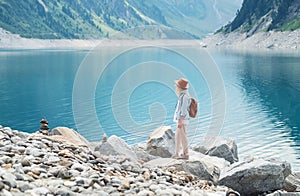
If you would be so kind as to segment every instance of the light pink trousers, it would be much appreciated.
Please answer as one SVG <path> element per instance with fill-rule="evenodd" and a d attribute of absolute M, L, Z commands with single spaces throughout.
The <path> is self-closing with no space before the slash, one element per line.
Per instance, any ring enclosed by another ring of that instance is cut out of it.
<path fill-rule="evenodd" d="M 179 155 L 180 148 L 182 147 L 182 150 L 184 155 L 188 155 L 188 143 L 186 131 L 186 125 L 182 125 L 182 127 L 181 128 L 177 128 L 176 130 L 175 137 L 175 155 Z"/>

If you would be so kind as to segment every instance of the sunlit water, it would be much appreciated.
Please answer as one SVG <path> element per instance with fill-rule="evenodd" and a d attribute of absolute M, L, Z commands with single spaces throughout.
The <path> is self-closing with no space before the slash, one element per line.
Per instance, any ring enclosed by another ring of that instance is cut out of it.
<path fill-rule="evenodd" d="M 101 75 L 96 71 L 101 65 L 103 54 L 94 56 L 87 60 L 89 51 L 57 50 L 24 50 L 16 51 L 4 50 L 0 51 L 0 124 L 31 133 L 39 129 L 39 122 L 42 117 L 46 117 L 51 128 L 58 126 L 66 126 L 77 130 L 90 141 L 99 141 L 104 132 L 108 135 L 116 134 L 132 144 L 145 141 L 154 129 L 162 125 L 169 125 L 174 129 L 175 125 L 172 120 L 177 98 L 174 91 L 173 80 L 181 76 L 187 77 L 191 82 L 191 94 L 199 100 L 199 113 L 197 118 L 190 121 L 188 134 L 190 143 L 196 144 L 202 141 L 209 128 L 212 117 L 213 103 L 219 104 L 219 100 L 212 100 L 212 96 L 205 76 L 200 74 L 191 61 L 169 50 L 154 47 L 130 51 L 114 57 L 101 71 Z M 224 81 L 226 110 L 224 123 L 219 135 L 230 137 L 237 142 L 240 158 L 251 156 L 273 157 L 278 156 L 291 162 L 294 170 L 300 170 L 300 62 L 300 54 L 283 54 L 269 53 L 253 54 L 252 53 L 216 52 L 190 54 L 203 59 L 210 57 L 218 68 Z M 85 99 L 88 88 L 95 85 L 90 101 Z M 74 105 L 74 91 L 79 89 L 81 97 Z M 78 86 L 74 86 L 79 76 L 82 83 Z M 97 118 L 97 123 L 89 116 L 94 113 Z M 74 110 L 77 106 L 77 118 L 74 119 Z M 213 66 L 207 60 L 202 61 L 209 66 Z M 93 108 L 86 104 L 93 103 Z M 94 85 L 89 81 L 97 81 Z"/>

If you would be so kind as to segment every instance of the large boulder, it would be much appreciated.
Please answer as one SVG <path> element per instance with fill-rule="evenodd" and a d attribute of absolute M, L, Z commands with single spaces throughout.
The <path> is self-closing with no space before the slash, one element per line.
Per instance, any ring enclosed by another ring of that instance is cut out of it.
<path fill-rule="evenodd" d="M 154 130 L 149 137 L 148 141 L 147 142 L 147 149 L 146 149 L 149 154 L 156 156 L 167 158 L 167 157 L 171 157 L 175 150 L 175 135 L 170 126 L 163 126 Z"/>
<path fill-rule="evenodd" d="M 236 190 L 243 195 L 257 195 L 269 191 L 282 189 L 286 177 L 291 174 L 291 167 L 289 163 L 285 161 L 278 159 L 266 159 L 254 158 L 250 158 L 242 162 L 235 163 L 230 166 L 224 170 L 221 174 L 219 181 L 219 185 L 224 185 Z"/>
<path fill-rule="evenodd" d="M 219 158 L 223 158 L 231 163 L 238 162 L 238 153 L 237 146 L 234 140 L 225 137 L 217 136 L 218 137 L 213 137 L 206 139 L 203 143 L 198 145 L 193 148 L 195 151 L 200 152 L 207 155 L 221 157 Z"/>
<path fill-rule="evenodd" d="M 159 157 L 151 155 L 152 154 L 147 153 L 146 148 L 143 147 L 139 145 L 137 146 L 132 146 L 132 150 L 134 151 L 137 156 L 138 160 L 141 162 L 147 162 L 154 159 L 159 158 Z"/>
<path fill-rule="evenodd" d="M 227 166 L 229 166 L 229 162 L 228 162 L 223 159 L 216 157 L 212 157 L 190 150 L 189 154 L 190 156 L 188 160 L 177 159 L 167 158 L 160 158 L 152 160 L 144 164 L 147 167 L 154 168 L 158 167 L 163 168 L 175 167 L 177 171 L 184 171 L 190 174 L 192 174 L 204 180 L 208 180 L 216 183 L 218 181 L 220 174 L 221 170 L 225 168 Z"/>
<path fill-rule="evenodd" d="M 90 146 L 90 143 L 82 136 L 77 132 L 74 130 L 67 127 L 57 127 L 53 129 L 52 128 L 51 134 L 51 138 L 54 140 L 61 141 L 67 143 L 73 144 L 79 146 Z"/>
<path fill-rule="evenodd" d="M 76 146 L 85 147 L 91 149 L 91 144 L 82 136 L 79 133 L 72 129 L 65 127 L 57 127 L 53 129 L 51 134 L 50 136 L 37 132 L 34 133 L 29 135 L 28 138 L 29 140 L 34 139 L 38 140 L 43 139 L 47 139 L 47 140 L 59 142 L 64 143 L 67 145 L 72 145 Z"/>
<path fill-rule="evenodd" d="M 95 151 L 99 151 L 100 153 L 100 154 L 109 156 L 110 155 L 116 156 L 117 155 L 123 155 L 127 157 L 132 161 L 138 162 L 137 156 L 130 146 L 122 139 L 121 138 L 114 135 L 113 135 L 109 137 L 106 142 L 103 142 L 99 144 L 99 145 L 95 147 Z"/>
<path fill-rule="evenodd" d="M 300 192 L 300 172 L 296 172 L 291 174 L 285 179 L 284 186 L 284 190 L 288 191 L 289 192 Z"/>

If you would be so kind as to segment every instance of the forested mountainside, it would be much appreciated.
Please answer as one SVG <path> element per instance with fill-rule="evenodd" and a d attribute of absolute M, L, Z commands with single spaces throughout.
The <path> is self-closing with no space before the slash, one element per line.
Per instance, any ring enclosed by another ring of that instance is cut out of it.
<path fill-rule="evenodd" d="M 19 34 L 23 37 L 49 39 L 55 38 L 84 39 L 108 37 L 117 32 L 123 32 L 127 29 L 149 25 L 154 25 L 169 28 L 173 28 L 191 35 L 193 37 L 201 37 L 213 32 L 229 21 L 232 20 L 237 9 L 240 8 L 242 0 L 225 0 L 221 1 L 213 0 L 149 0 L 142 1 L 138 0 L 41 0 L 0 0 L 0 27 L 14 34 Z M 169 37 L 168 32 L 164 32 L 164 37 Z"/>
<path fill-rule="evenodd" d="M 257 32 L 275 30 L 279 31 L 294 30 L 300 28 L 300 0 L 259 0 L 255 1 L 251 0 L 244 0 L 241 9 L 237 13 L 237 15 L 233 21 L 221 29 L 220 31 L 227 33 L 236 31 L 245 32 L 250 36 Z"/>

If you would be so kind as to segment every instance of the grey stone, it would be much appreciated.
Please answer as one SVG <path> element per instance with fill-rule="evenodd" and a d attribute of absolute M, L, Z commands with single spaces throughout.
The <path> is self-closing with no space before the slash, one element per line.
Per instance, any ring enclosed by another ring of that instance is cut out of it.
<path fill-rule="evenodd" d="M 34 147 L 40 149 L 46 149 L 47 147 L 48 146 L 43 143 L 44 142 L 38 141 L 34 141 L 33 144 Z"/>
<path fill-rule="evenodd" d="M 109 194 L 103 191 L 99 190 L 96 192 L 95 191 L 95 195 L 98 196 L 109 196 Z"/>
<path fill-rule="evenodd" d="M 122 139 L 114 135 L 112 135 L 112 136 L 108 138 L 107 142 L 102 143 L 98 145 L 95 149 L 95 151 L 99 151 L 102 155 L 123 155 L 133 161 L 137 161 L 138 160 L 136 155 L 128 144 Z"/>
<path fill-rule="evenodd" d="M 75 163 L 71 166 L 71 169 L 75 170 L 79 170 L 77 171 L 82 172 L 88 170 L 88 167 L 84 166 L 83 164 Z"/>
<path fill-rule="evenodd" d="M 67 168 L 62 168 L 58 171 L 57 176 L 58 178 L 67 179 L 71 178 L 72 176 L 70 172 Z"/>
<path fill-rule="evenodd" d="M 45 187 L 39 187 L 37 188 L 31 189 L 29 192 L 33 195 L 46 195 L 50 193 L 51 193 L 49 189 Z"/>
<path fill-rule="evenodd" d="M 0 192 L 0 195 L 3 196 L 13 196 L 10 192 L 4 189 L 3 188 Z"/>
<path fill-rule="evenodd" d="M 139 196 L 154 196 L 155 195 L 154 192 L 147 190 L 143 190 L 141 191 L 136 195 Z"/>
<path fill-rule="evenodd" d="M 4 155 L 3 154 L 0 158 L 0 162 L 1 161 L 6 164 L 11 163 L 12 163 L 12 158 L 8 156 Z"/>
<path fill-rule="evenodd" d="M 22 146 L 17 146 L 19 147 L 14 147 L 13 151 L 18 152 L 16 153 L 23 154 L 25 152 L 26 148 Z"/>
<path fill-rule="evenodd" d="M 29 166 L 31 166 L 31 161 L 30 160 L 35 158 L 33 156 L 29 157 L 31 156 L 26 156 L 28 157 L 24 157 L 21 161 L 21 165 L 24 167 Z"/>
<path fill-rule="evenodd" d="M 300 172 L 296 172 L 291 174 L 285 179 L 285 180 L 284 184 L 283 189 L 289 192 L 295 192 L 293 191 L 300 192 Z"/>
<path fill-rule="evenodd" d="M 291 168 L 290 164 L 286 162 L 279 159 L 268 159 L 250 158 L 250 159 L 240 162 L 235 163 L 228 167 L 221 175 L 219 180 L 219 184 L 227 186 L 237 191 L 242 195 L 255 195 L 263 193 L 268 191 L 275 190 L 279 190 L 283 188 L 283 184 L 285 179 L 291 172 Z"/>
<path fill-rule="evenodd" d="M 84 146 L 89 148 L 92 149 L 89 142 L 82 136 L 77 132 L 74 130 L 67 127 L 57 127 L 53 129 L 52 128 L 51 135 L 52 135 L 51 138 L 52 139 L 56 141 L 60 141 L 65 143 L 72 144 L 76 146 Z"/>
<path fill-rule="evenodd" d="M 13 133 L 11 128 L 9 127 L 4 127 L 3 130 L 3 132 L 7 134 L 9 137 L 13 136 Z"/>
<path fill-rule="evenodd" d="M 52 164 L 60 161 L 60 159 L 56 153 L 49 153 L 45 155 L 43 159 L 43 162 L 47 164 Z"/>
<path fill-rule="evenodd" d="M 10 173 L 7 172 L 3 175 L 2 176 L 3 179 L 2 182 L 12 188 L 16 188 L 17 186 L 16 178 L 15 175 L 14 175 Z"/>
<path fill-rule="evenodd" d="M 26 178 L 25 179 L 24 175 L 17 173 L 15 174 L 16 180 L 20 181 L 24 181 Z"/>
<path fill-rule="evenodd" d="M 193 148 L 193 150 L 200 152 L 207 155 L 214 156 L 218 157 L 223 158 L 231 163 L 231 164 L 238 161 L 238 153 L 237 146 L 234 140 L 224 137 L 218 136 L 216 137 L 212 137 L 208 138 L 201 144 Z"/>
<path fill-rule="evenodd" d="M 171 157 L 173 153 L 174 155 L 175 143 L 175 135 L 170 126 L 163 126 L 154 130 L 149 137 L 148 141 L 147 142 L 147 152 L 152 155 L 162 157 L 164 158 Z"/>
<path fill-rule="evenodd" d="M 68 170 L 68 171 L 72 177 L 77 177 L 81 175 L 82 173 L 80 171 L 72 169 Z"/>
<path fill-rule="evenodd" d="M 35 148 L 31 147 L 27 147 L 25 153 L 25 154 L 34 156 L 35 157 L 43 157 L 45 154 L 45 152 L 44 152 L 40 149 Z"/>
<path fill-rule="evenodd" d="M 215 157 L 209 157 L 206 155 L 202 155 L 199 153 L 191 151 L 189 160 L 178 160 L 170 158 L 161 158 L 150 161 L 144 164 L 147 167 L 154 168 L 159 167 L 168 168 L 172 167 L 176 168 L 177 171 L 184 171 L 190 174 L 192 174 L 204 180 L 209 180 L 215 182 L 219 179 L 221 168 L 223 168 L 227 165 L 229 165 L 230 164 L 223 159 Z M 157 172 L 158 177 L 159 176 L 166 176 L 158 173 L 160 172 Z"/>
<path fill-rule="evenodd" d="M 40 175 L 42 173 L 46 173 L 48 172 L 44 169 L 38 166 L 34 166 L 33 168 L 32 166 L 31 172 L 37 175 Z"/>
<path fill-rule="evenodd" d="M 55 190 L 54 194 L 56 195 L 63 196 L 75 196 L 76 194 L 69 190 L 70 189 L 66 187 L 62 187 L 60 188 Z"/>
<path fill-rule="evenodd" d="M 26 132 L 19 131 L 15 130 L 13 130 L 12 133 L 16 136 L 17 136 L 21 139 L 26 139 L 29 135 L 30 137 L 30 134 Z"/>
<path fill-rule="evenodd" d="M 28 144 L 23 141 L 18 141 L 16 144 L 17 146 L 28 147 Z"/>
<path fill-rule="evenodd" d="M 64 184 L 64 186 L 68 187 L 72 187 L 76 186 L 76 182 L 74 181 L 65 181 Z"/>
<path fill-rule="evenodd" d="M 18 140 L 19 142 L 21 138 L 18 136 L 15 135 L 11 137 L 12 144 L 13 142 L 14 144 L 18 142 Z"/>
<path fill-rule="evenodd" d="M 0 190 L 4 189 L 5 188 L 5 184 L 1 181 L 0 182 Z"/>
<path fill-rule="evenodd" d="M 7 143 L 6 145 L 0 148 L 0 150 L 6 152 L 10 152 L 11 151 L 13 146 L 9 144 L 9 146 Z"/>
<path fill-rule="evenodd" d="M 24 191 L 30 190 L 36 187 L 33 186 L 33 185 L 28 182 L 20 181 L 19 181 L 17 186 L 19 186 L 17 187 L 21 190 L 19 191 L 26 192 Z"/>
<path fill-rule="evenodd" d="M 139 161 L 147 162 L 156 158 L 159 158 L 156 156 L 154 156 L 150 154 L 143 149 L 139 147 L 133 147 L 133 151 L 135 152 L 137 156 Z"/>
<path fill-rule="evenodd" d="M 150 185 L 149 189 L 154 192 L 159 189 L 159 186 L 155 184 L 151 184 L 153 185 Z"/>
<path fill-rule="evenodd" d="M 50 187 L 61 187 L 63 185 L 64 181 L 65 180 L 59 179 L 51 179 L 50 181 L 50 178 L 47 182 L 47 185 L 48 183 Z"/>

